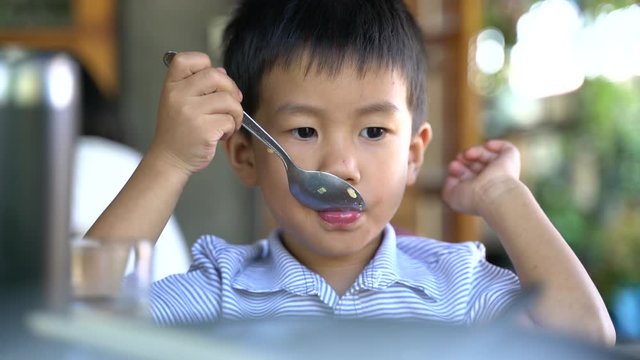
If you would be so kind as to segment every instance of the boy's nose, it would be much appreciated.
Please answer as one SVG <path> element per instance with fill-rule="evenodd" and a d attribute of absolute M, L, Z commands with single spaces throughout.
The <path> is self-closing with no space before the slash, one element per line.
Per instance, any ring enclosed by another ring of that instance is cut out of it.
<path fill-rule="evenodd" d="M 356 155 L 355 149 L 351 146 L 345 143 L 339 143 L 333 142 L 330 144 L 327 143 L 322 154 L 318 170 L 331 173 L 339 177 L 352 184 L 357 184 L 360 180 L 360 172 Z"/>

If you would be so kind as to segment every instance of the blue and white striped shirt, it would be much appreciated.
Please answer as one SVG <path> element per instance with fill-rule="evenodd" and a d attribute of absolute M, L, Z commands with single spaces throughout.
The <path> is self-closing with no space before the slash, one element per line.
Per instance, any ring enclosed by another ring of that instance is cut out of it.
<path fill-rule="evenodd" d="M 288 316 L 331 316 L 353 318 L 394 318 L 435 320 L 459 324 L 469 324 L 493 318 L 517 296 L 520 288 L 518 278 L 509 271 L 486 262 L 484 245 L 474 242 L 454 244 L 413 236 L 397 236 L 393 228 L 387 224 L 381 244 L 374 257 L 361 273 L 351 288 L 341 298 L 322 277 L 305 267 L 284 248 L 276 232 L 252 245 L 232 245 L 214 236 L 202 236 L 192 248 L 194 261 L 188 273 L 170 276 L 153 283 L 151 311 L 156 322 L 163 324 L 195 323 L 225 319 L 258 319 Z"/>

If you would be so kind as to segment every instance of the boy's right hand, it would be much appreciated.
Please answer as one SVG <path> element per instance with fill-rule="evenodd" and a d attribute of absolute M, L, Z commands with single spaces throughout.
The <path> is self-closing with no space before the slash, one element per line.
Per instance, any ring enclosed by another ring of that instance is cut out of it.
<path fill-rule="evenodd" d="M 188 176 L 207 167 L 215 155 L 217 143 L 227 138 L 240 128 L 243 115 L 241 103 L 242 95 L 239 89 L 223 68 L 213 68 L 209 57 L 205 53 L 195 52 L 182 52 L 175 55 L 170 65 L 164 84 L 159 105 L 156 131 L 149 152 Z"/>

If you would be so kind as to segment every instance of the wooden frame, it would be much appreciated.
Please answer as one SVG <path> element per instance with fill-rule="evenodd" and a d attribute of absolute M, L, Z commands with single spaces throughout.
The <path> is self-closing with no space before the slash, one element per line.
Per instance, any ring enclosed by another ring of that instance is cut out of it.
<path fill-rule="evenodd" d="M 4 45 L 14 43 L 19 46 L 24 46 L 32 48 L 62 50 L 68 51 L 78 58 L 92 75 L 101 90 L 108 96 L 114 96 L 118 93 L 119 85 L 118 51 L 116 31 L 117 5 L 117 0 L 102 0 L 98 1 L 86 0 L 72 0 L 73 24 L 67 27 L 45 28 L 22 28 L 0 29 L 0 43 Z"/>
<path fill-rule="evenodd" d="M 435 71 L 443 78 L 440 97 L 442 109 L 439 120 L 447 126 L 442 126 L 440 136 L 444 136 L 439 163 L 430 165 L 445 169 L 450 161 L 459 151 L 479 143 L 483 139 L 479 115 L 481 107 L 479 97 L 469 85 L 468 76 L 470 42 L 481 28 L 483 0 L 404 0 L 407 5 L 422 26 L 427 47 L 438 48 L 447 61 L 442 61 L 440 65 L 429 69 L 429 76 L 433 76 Z M 402 204 L 393 222 L 401 227 L 410 231 L 417 232 L 418 222 L 426 220 L 419 218 L 420 197 L 439 198 L 444 177 L 436 181 L 429 181 L 408 189 Z M 478 218 L 455 213 L 441 203 L 442 221 L 440 233 L 444 241 L 457 242 L 481 239 L 481 226 Z M 435 12 L 440 12 L 441 23 L 431 27 L 430 7 Z"/>

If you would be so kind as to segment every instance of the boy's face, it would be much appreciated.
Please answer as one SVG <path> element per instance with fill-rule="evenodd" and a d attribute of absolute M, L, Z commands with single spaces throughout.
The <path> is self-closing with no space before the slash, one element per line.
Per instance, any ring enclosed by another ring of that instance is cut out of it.
<path fill-rule="evenodd" d="M 364 252 L 373 253 L 378 245 L 382 229 L 392 218 L 400 204 L 406 185 L 414 182 L 422 160 L 422 155 L 430 137 L 430 128 L 426 123 L 416 134 L 412 134 L 412 116 L 407 103 L 407 86 L 403 77 L 396 71 L 371 69 L 362 76 L 353 68 L 347 66 L 335 76 L 319 73 L 313 69 L 305 74 L 305 67 L 301 65 L 284 70 L 278 67 L 265 75 L 262 82 L 260 104 L 255 117 L 261 124 L 283 147 L 298 166 L 304 169 L 325 171 L 345 179 L 361 193 L 366 203 L 366 209 L 361 213 L 320 213 L 301 205 L 290 194 L 285 170 L 281 160 L 255 139 L 248 140 L 236 134 L 227 144 L 232 164 L 247 184 L 260 186 L 267 207 L 283 230 L 285 246 L 303 262 L 310 261 L 348 258 Z"/>

